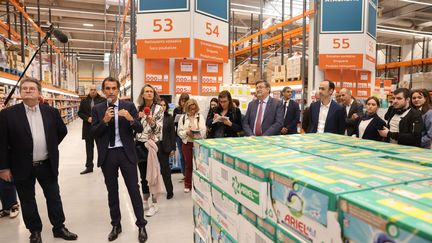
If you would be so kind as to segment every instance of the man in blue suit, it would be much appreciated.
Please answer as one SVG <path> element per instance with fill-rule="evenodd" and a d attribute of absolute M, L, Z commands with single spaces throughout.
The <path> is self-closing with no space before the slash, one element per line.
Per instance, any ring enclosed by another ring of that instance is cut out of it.
<path fill-rule="evenodd" d="M 102 168 L 108 193 L 108 199 L 110 211 L 112 230 L 108 237 L 109 242 L 115 240 L 122 231 L 120 222 L 121 218 L 118 187 L 118 170 L 120 169 L 130 196 L 136 219 L 136 224 L 139 228 L 138 237 L 139 243 L 147 242 L 147 233 L 145 227 L 147 222 L 144 218 L 144 214 L 143 203 L 138 184 L 138 179 L 137 164 L 138 160 L 135 148 L 134 137 L 134 132 L 139 133 L 143 131 L 143 127 L 141 123 L 138 119 L 138 113 L 133 103 L 119 100 L 118 96 L 120 88 L 120 82 L 114 78 L 108 77 L 102 82 L 102 89 L 107 99 L 107 102 L 100 103 L 94 106 L 92 110 L 92 131 L 93 135 L 97 141 L 98 153 L 98 167 Z"/>
<path fill-rule="evenodd" d="M 335 84 L 331 81 L 326 80 L 321 83 L 319 89 L 319 101 L 312 103 L 310 107 L 310 120 L 309 133 L 332 133 L 344 135 L 345 131 L 345 124 L 346 112 L 344 108 L 331 99 L 333 93 L 335 89 Z"/>
<path fill-rule="evenodd" d="M 282 127 L 283 115 L 282 104 L 277 100 L 269 96 L 271 88 L 269 82 L 261 80 L 256 83 L 256 93 L 257 99 L 249 103 L 247 111 L 243 120 L 243 128 L 246 136 L 266 136 L 279 135 Z"/>
<path fill-rule="evenodd" d="M 283 125 L 281 132 L 282 135 L 291 134 L 297 134 L 297 124 L 299 123 L 300 119 L 300 111 L 299 104 L 293 100 L 291 100 L 292 96 L 292 89 L 289 87 L 284 87 L 282 91 L 282 95 L 283 99 L 282 103 L 283 105 L 282 107 L 284 112 Z"/>

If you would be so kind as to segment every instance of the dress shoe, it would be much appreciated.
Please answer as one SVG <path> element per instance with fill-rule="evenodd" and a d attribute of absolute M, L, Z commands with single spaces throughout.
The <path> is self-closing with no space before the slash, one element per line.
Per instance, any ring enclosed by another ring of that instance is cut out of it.
<path fill-rule="evenodd" d="M 68 241 L 76 240 L 78 237 L 77 235 L 71 232 L 65 227 L 64 227 L 59 230 L 58 230 L 53 233 L 55 238 L 61 238 Z"/>
<path fill-rule="evenodd" d="M 138 238 L 139 242 L 142 243 L 146 242 L 148 238 L 148 237 L 145 227 L 140 227 L 139 229 Z"/>
<path fill-rule="evenodd" d="M 30 238 L 30 243 L 42 243 L 41 232 L 32 232 Z"/>
<path fill-rule="evenodd" d="M 168 199 L 166 200 L 169 200 L 173 198 L 174 196 L 174 194 L 172 193 L 168 193 L 166 198 Z"/>
<path fill-rule="evenodd" d="M 117 239 L 119 234 L 123 231 L 122 230 L 121 226 L 113 226 L 112 230 L 109 235 L 108 238 L 109 241 L 113 241 Z"/>
<path fill-rule="evenodd" d="M 80 172 L 81 175 L 91 173 L 93 172 L 93 169 L 91 168 L 86 168 L 84 171 Z"/>

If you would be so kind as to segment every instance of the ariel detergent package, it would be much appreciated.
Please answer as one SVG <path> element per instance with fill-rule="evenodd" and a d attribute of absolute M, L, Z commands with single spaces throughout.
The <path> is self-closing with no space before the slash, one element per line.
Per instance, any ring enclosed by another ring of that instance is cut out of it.
<path fill-rule="evenodd" d="M 239 229 L 240 227 L 239 236 L 239 243 L 271 243 L 275 242 L 275 240 L 266 236 L 266 235 L 257 228 L 252 223 L 242 216 L 239 219 Z"/>
<path fill-rule="evenodd" d="M 421 243 L 432 242 L 432 207 L 421 203 L 408 197 L 393 193 L 386 189 L 378 189 L 342 195 L 340 201 L 341 222 L 343 229 L 343 236 L 348 242 L 359 243 Z"/>
<path fill-rule="evenodd" d="M 295 233 L 288 229 L 282 225 L 278 224 L 277 226 L 276 233 L 276 242 L 279 243 L 303 243 L 308 242 L 301 239 L 301 238 L 297 236 L 297 233 Z"/>
<path fill-rule="evenodd" d="M 226 193 L 225 193 L 219 188 L 213 185 L 212 192 L 212 200 L 211 216 L 234 240 L 238 240 L 239 226 L 239 222 L 240 204 L 234 199 Z"/>
<path fill-rule="evenodd" d="M 213 243 L 237 243 L 238 241 L 233 238 L 220 224 L 218 224 L 216 220 L 212 218 L 211 221 L 211 238 Z"/>
<path fill-rule="evenodd" d="M 192 183 L 193 181 L 192 192 L 192 198 L 195 203 L 202 208 L 207 212 L 210 213 L 210 207 L 212 200 L 211 189 L 212 191 L 212 186 L 208 179 L 202 175 L 199 171 L 193 171 L 193 178 Z"/>
<path fill-rule="evenodd" d="M 426 180 L 399 185 L 381 188 L 384 190 L 392 194 L 408 199 L 415 200 L 416 202 L 432 208 L 432 179 Z"/>
<path fill-rule="evenodd" d="M 395 155 L 387 156 L 386 158 L 398 160 L 419 164 L 425 166 L 432 167 L 432 153 L 430 150 L 424 149 L 423 148 L 424 151 L 417 153 L 408 153 Z"/>
<path fill-rule="evenodd" d="M 194 218 L 195 231 L 197 231 L 200 237 L 201 238 L 206 242 L 211 242 L 211 218 L 210 214 L 198 206 L 198 205 L 194 204 L 193 208 Z"/>
<path fill-rule="evenodd" d="M 348 193 L 372 189 L 405 182 L 399 179 L 400 174 L 388 174 L 376 172 L 372 169 L 351 163 L 333 162 L 326 163 L 307 163 L 271 169 L 271 193 L 273 205 L 279 223 L 298 233 L 306 240 L 314 242 L 341 242 L 341 228 L 338 220 L 337 207 L 338 196 Z"/>

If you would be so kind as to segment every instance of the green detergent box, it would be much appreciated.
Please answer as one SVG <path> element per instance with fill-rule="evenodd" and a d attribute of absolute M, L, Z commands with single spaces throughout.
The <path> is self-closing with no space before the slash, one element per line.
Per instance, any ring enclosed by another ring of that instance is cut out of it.
<path fill-rule="evenodd" d="M 202 208 L 207 212 L 210 213 L 210 206 L 212 202 L 212 194 L 211 196 L 212 185 L 207 178 L 202 175 L 199 171 L 195 170 L 194 172 L 193 170 L 192 184 L 193 182 L 192 191 L 192 198 L 195 203 Z"/>
<path fill-rule="evenodd" d="M 343 236 L 348 242 L 359 243 L 394 243 L 398 242 L 411 243 L 421 243 L 432 242 L 432 207 L 421 203 L 405 196 L 400 196 L 382 188 L 378 189 L 353 193 L 342 195 L 339 202 L 340 206 L 341 223 L 343 226 Z"/>
<path fill-rule="evenodd" d="M 271 243 L 275 242 L 275 239 L 271 238 L 270 238 L 261 231 L 247 219 L 245 217 L 241 216 L 239 219 L 239 229 L 240 227 L 239 236 L 239 243 Z"/>
<path fill-rule="evenodd" d="M 233 238 L 215 219 L 211 218 L 211 234 L 212 242 L 223 243 L 237 243 L 238 241 Z"/>
<path fill-rule="evenodd" d="M 388 192 L 404 198 L 416 201 L 416 202 L 432 208 L 432 178 L 431 180 L 427 180 L 415 182 L 410 183 L 402 185 L 398 185 L 382 188 L 384 190 Z"/>
<path fill-rule="evenodd" d="M 424 149 L 425 151 L 417 153 L 409 153 L 394 155 L 389 156 L 385 156 L 386 158 L 393 159 L 401 160 L 413 163 L 416 163 L 425 166 L 432 167 L 432 152 L 429 150 Z"/>
<path fill-rule="evenodd" d="M 240 212 L 242 216 L 246 219 L 252 224 L 255 226 L 256 226 L 257 222 L 257 215 L 255 214 L 251 211 L 245 207 L 243 206 L 240 207 Z"/>
<path fill-rule="evenodd" d="M 279 223 L 280 223 L 294 231 L 309 241 L 316 242 L 341 242 L 341 230 L 337 214 L 337 201 L 339 196 L 344 194 L 402 183 L 400 174 L 387 174 L 380 171 L 376 172 L 372 169 L 366 166 L 362 166 L 351 163 L 333 162 L 325 163 L 306 163 L 284 167 L 279 167 L 276 169 L 270 169 L 271 185 L 271 193 L 273 205 Z"/>
<path fill-rule="evenodd" d="M 291 231 L 284 226 L 280 224 L 278 224 L 277 226 L 276 237 L 276 241 L 274 242 L 281 243 L 304 243 L 309 242 L 302 239 L 302 238 L 297 235 L 297 233 Z"/>
<path fill-rule="evenodd" d="M 195 231 L 199 232 L 200 237 L 206 242 L 211 242 L 211 218 L 210 214 L 196 204 L 194 204 L 193 207 L 193 213 L 194 219 Z"/>
<path fill-rule="evenodd" d="M 238 154 L 242 154 L 247 152 L 245 151 L 254 151 L 267 150 L 269 145 L 265 144 L 259 144 L 255 145 L 243 145 L 239 146 L 221 147 L 214 148 L 211 157 L 223 163 L 232 168 L 235 168 L 235 155 Z M 274 148 L 275 149 L 278 147 Z"/>
<path fill-rule="evenodd" d="M 233 198 L 216 186 L 212 186 L 212 198 L 211 217 L 216 220 L 218 224 L 222 226 L 223 229 L 231 235 L 234 240 L 238 240 L 239 226 L 240 209 L 240 205 L 237 200 Z"/>

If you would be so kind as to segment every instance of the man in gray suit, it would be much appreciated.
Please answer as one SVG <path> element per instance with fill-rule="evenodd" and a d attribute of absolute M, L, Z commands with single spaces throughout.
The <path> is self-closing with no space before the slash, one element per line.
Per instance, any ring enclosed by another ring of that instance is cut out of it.
<path fill-rule="evenodd" d="M 267 81 L 259 80 L 261 81 L 256 82 L 256 93 L 257 99 L 249 103 L 247 111 L 245 116 L 243 120 L 243 129 L 246 136 L 266 136 L 279 135 L 283 124 L 283 117 L 284 113 L 282 105 L 279 101 L 269 96 L 271 87 Z"/>

